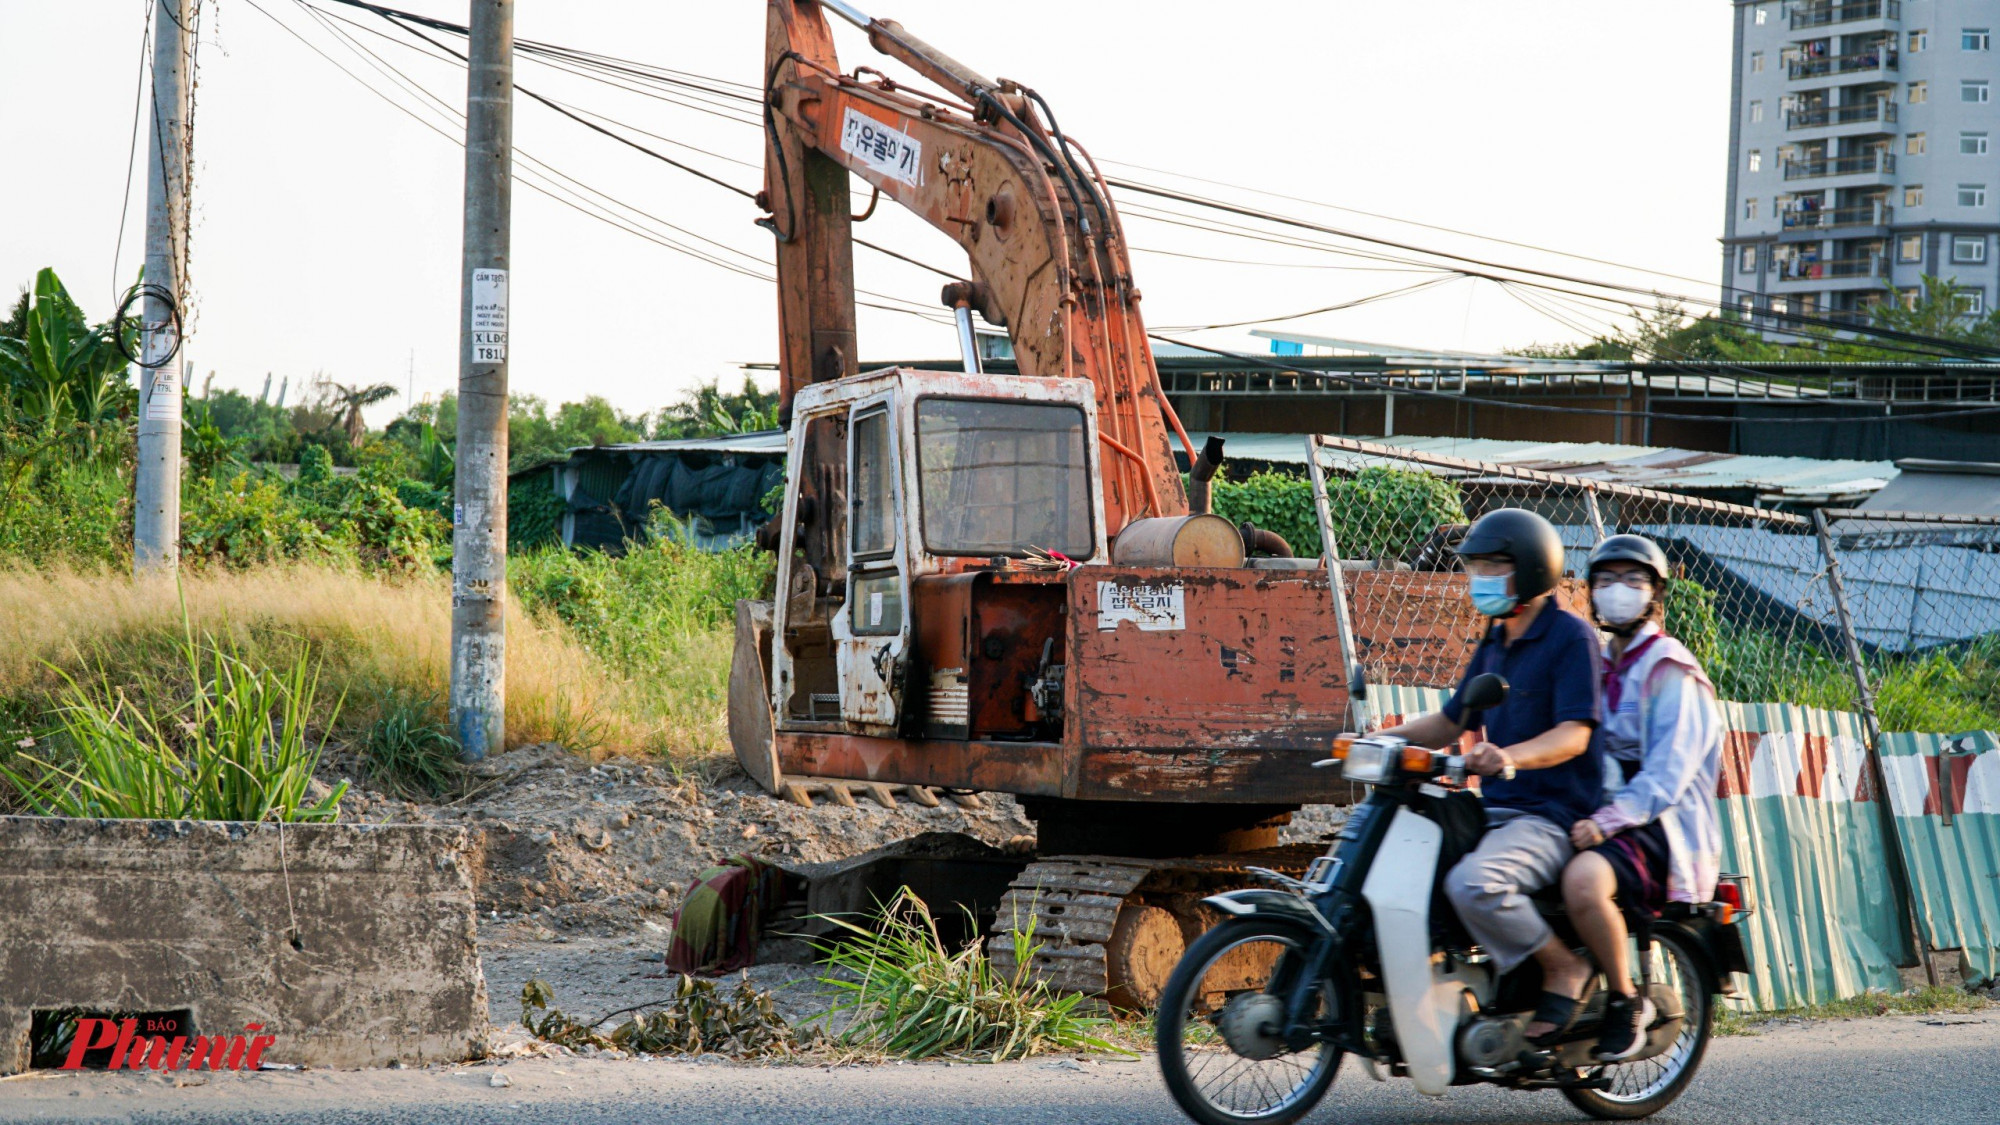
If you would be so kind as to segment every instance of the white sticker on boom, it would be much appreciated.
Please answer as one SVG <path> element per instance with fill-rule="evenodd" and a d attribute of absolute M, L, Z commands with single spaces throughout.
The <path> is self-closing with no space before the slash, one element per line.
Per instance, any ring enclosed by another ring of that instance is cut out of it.
<path fill-rule="evenodd" d="M 474 364 L 500 363 L 506 361 L 508 306 L 508 271 L 499 269 L 474 269 L 472 277 L 472 308 L 471 312 L 472 360 Z"/>
<path fill-rule="evenodd" d="M 1132 586 L 1101 580 L 1098 585 L 1098 626 L 1100 630 L 1114 630 L 1121 623 L 1130 621 L 1143 631 L 1177 631 L 1185 629 L 1184 587 L 1180 583 Z"/>
<path fill-rule="evenodd" d="M 912 186 L 919 186 L 922 180 L 921 143 L 907 134 L 874 119 L 850 106 L 846 108 L 841 139 L 841 150 L 857 157 L 871 169 Z"/>

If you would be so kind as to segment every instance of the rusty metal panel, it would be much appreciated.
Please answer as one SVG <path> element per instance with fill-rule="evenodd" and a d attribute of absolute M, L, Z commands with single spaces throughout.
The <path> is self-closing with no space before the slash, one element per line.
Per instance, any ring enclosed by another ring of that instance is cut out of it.
<path fill-rule="evenodd" d="M 1063 747 L 1053 743 L 991 742 L 944 740 L 921 741 L 842 734 L 780 731 L 776 737 L 779 764 L 783 774 L 856 779 L 891 783 L 942 786 L 1037 796 L 1061 796 L 1065 774 Z"/>
<path fill-rule="evenodd" d="M 1308 766 L 1341 727 L 1347 703 L 1329 590 L 1324 573 L 1242 569 L 1089 567 L 1071 573 L 1069 684 L 1072 738 L 1080 745 L 1074 796 L 1293 802 L 1317 800 L 1339 786 Z"/>

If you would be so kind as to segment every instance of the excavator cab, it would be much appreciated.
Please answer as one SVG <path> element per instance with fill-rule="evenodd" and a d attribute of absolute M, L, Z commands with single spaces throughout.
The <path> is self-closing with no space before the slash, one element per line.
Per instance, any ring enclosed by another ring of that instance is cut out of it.
<path fill-rule="evenodd" d="M 1086 381 L 891 369 L 802 389 L 794 403 L 777 581 L 784 595 L 773 608 L 771 711 L 777 730 L 890 737 L 905 733 L 968 737 L 971 674 L 963 661 L 935 660 L 940 644 L 919 634 L 917 604 L 937 602 L 954 575 L 1041 575 L 1051 606 L 1061 601 L 1053 580 L 1071 566 L 1103 560 L 1106 552 L 1093 483 L 1097 478 L 1094 394 Z M 1045 637 L 1007 640 L 1010 650 L 1024 643 L 1048 650 L 1056 630 Z M 1025 716 L 1024 694 L 1010 709 Z M 971 621 L 953 617 L 963 632 Z"/>

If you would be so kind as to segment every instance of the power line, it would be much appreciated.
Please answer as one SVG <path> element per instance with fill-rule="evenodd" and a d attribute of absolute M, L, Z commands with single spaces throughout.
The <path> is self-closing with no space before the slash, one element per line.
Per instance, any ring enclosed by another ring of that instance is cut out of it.
<path fill-rule="evenodd" d="M 1107 158 L 1104 163 L 1193 181 L 1331 210 L 1552 255 L 1706 286 L 1709 281 L 1635 265 L 1555 249 L 1538 245 L 1385 214 L 1179 172 Z"/>
<path fill-rule="evenodd" d="M 131 207 L 131 189 L 136 161 L 138 132 L 149 72 L 149 50 L 151 38 L 153 13 L 158 5 L 156 0 L 144 0 L 146 12 L 142 29 L 140 57 L 138 66 L 130 137 L 127 148 L 127 165 L 121 197 L 120 215 L 111 276 L 113 304 L 118 301 L 122 292 L 118 286 L 122 256 L 122 246 Z"/>
<path fill-rule="evenodd" d="M 1456 275 L 1447 275 L 1427 279 L 1391 290 L 1297 313 L 1202 325 L 1162 326 L 1163 331 L 1201 331 L 1277 322 L 1348 309 L 1378 301 L 1404 296 L 1432 287 L 1462 280 Z"/>

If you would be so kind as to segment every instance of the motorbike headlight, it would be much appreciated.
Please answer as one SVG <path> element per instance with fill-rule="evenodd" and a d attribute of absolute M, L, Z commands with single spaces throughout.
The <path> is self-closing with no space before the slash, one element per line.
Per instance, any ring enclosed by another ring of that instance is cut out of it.
<path fill-rule="evenodd" d="M 1350 781 L 1371 784 L 1381 784 L 1391 779 L 1396 771 L 1403 740 L 1399 738 L 1356 739 L 1352 744 L 1344 761 L 1343 777 Z"/>

